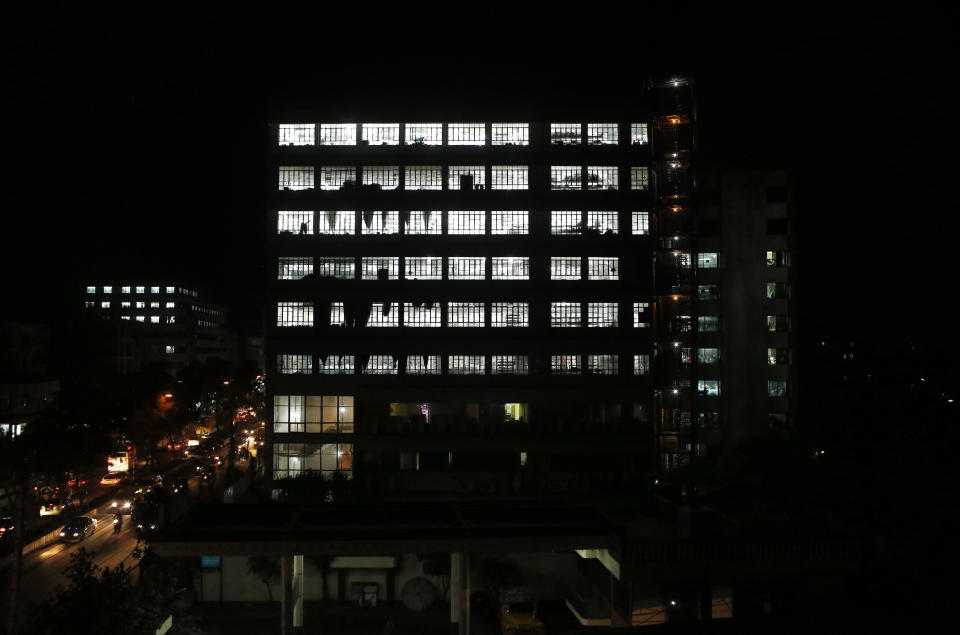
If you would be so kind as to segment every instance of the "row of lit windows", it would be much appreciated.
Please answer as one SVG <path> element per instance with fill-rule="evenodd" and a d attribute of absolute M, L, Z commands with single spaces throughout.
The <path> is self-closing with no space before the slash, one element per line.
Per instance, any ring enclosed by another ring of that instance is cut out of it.
<path fill-rule="evenodd" d="M 423 354 L 401 356 L 386 354 L 361 356 L 341 355 L 279 354 L 277 358 L 278 371 L 282 374 L 312 375 L 316 374 L 415 375 L 529 375 L 531 366 L 529 355 L 512 355 L 458 354 L 446 356 Z M 621 371 L 618 355 L 603 354 L 575 355 L 550 355 L 549 373 L 555 375 L 619 375 Z M 646 354 L 633 355 L 632 368 L 624 368 L 623 372 L 631 372 L 635 375 L 647 375 L 650 371 L 650 356 Z M 275 409 L 275 421 L 289 422 L 291 419 L 278 419 Z"/>
<path fill-rule="evenodd" d="M 277 234 L 294 233 L 300 235 L 389 235 L 394 234 L 415 235 L 528 235 L 528 210 L 404 210 L 372 210 L 359 212 L 348 210 L 303 211 L 283 210 L 277 212 Z M 611 210 L 551 210 L 550 215 L 551 235 L 619 235 L 619 212 Z M 646 236 L 649 232 L 649 212 L 634 210 L 631 214 L 631 234 Z"/>
<path fill-rule="evenodd" d="M 371 257 L 360 257 L 360 279 L 372 281 L 398 280 L 402 271 L 404 280 L 442 280 L 446 270 L 446 280 L 487 280 L 488 258 L 483 256 L 475 257 L 409 256 L 403 258 L 402 267 L 400 257 Z M 356 257 L 306 257 L 278 257 L 277 276 L 279 280 L 301 280 L 309 275 L 322 279 L 356 280 Z M 529 280 L 529 257 L 490 257 L 489 279 L 494 281 L 519 280 Z M 586 257 L 587 279 L 593 281 L 610 281 L 619 279 L 619 257 Z M 583 258 L 579 256 L 551 257 L 551 280 L 583 280 Z M 448 266 L 442 265 L 445 258 Z"/>
<path fill-rule="evenodd" d="M 352 444 L 334 443 L 313 444 L 309 443 L 274 443 L 272 448 L 273 464 L 273 479 L 291 478 L 308 473 L 319 475 L 329 480 L 337 476 L 348 479 L 352 477 L 353 454 Z M 275 424 L 275 432 L 299 431 L 307 425 L 316 428 L 317 424 Z"/>
<path fill-rule="evenodd" d="M 489 304 L 489 318 L 485 302 L 450 302 L 444 305 L 438 302 L 402 302 L 402 313 L 399 302 L 372 302 L 364 308 L 363 315 L 356 315 L 354 310 L 348 310 L 344 302 L 329 302 L 329 325 L 335 327 L 353 325 L 368 327 L 443 327 L 459 327 L 484 328 L 489 320 L 490 327 L 524 328 L 529 326 L 529 304 L 525 302 L 493 302 Z M 619 304 L 615 302 L 552 302 L 550 309 L 550 326 L 557 327 L 615 328 L 619 326 Z M 279 302 L 277 310 L 277 326 L 314 326 L 314 304 L 307 302 Z M 632 323 L 634 328 L 649 328 L 649 302 L 635 302 L 632 306 Z"/>
<path fill-rule="evenodd" d="M 442 166 L 438 165 L 406 166 L 401 175 L 401 166 L 363 166 L 361 184 L 356 166 L 324 166 L 319 167 L 319 184 L 315 179 L 315 168 L 311 166 L 279 166 L 278 171 L 278 190 L 337 190 L 350 189 L 359 185 L 381 189 L 426 190 L 456 190 L 528 190 L 528 166 L 490 166 L 490 188 L 486 187 L 486 166 Z M 551 190 L 620 190 L 619 168 L 615 166 L 572 166 L 550 166 Z M 644 166 L 631 166 L 630 171 L 630 190 L 641 191 L 649 189 L 649 169 Z M 446 181 L 443 176 L 445 170 L 447 174 Z"/>
<path fill-rule="evenodd" d="M 320 146 L 355 146 L 359 137 L 361 145 L 442 145 L 446 129 L 446 146 L 481 146 L 487 143 L 486 123 L 362 123 L 302 124 L 279 124 L 277 143 L 281 146 L 318 146 L 317 134 Z M 551 123 L 550 142 L 560 145 L 616 145 L 620 144 L 619 123 Z M 490 128 L 490 144 L 496 146 L 525 146 L 529 144 L 529 123 L 491 123 Z M 644 145 L 649 142 L 648 123 L 631 123 L 630 128 L 630 145 Z"/>
<path fill-rule="evenodd" d="M 119 303 L 121 308 L 126 309 L 133 308 L 133 304 L 138 309 L 143 309 L 147 308 L 147 303 L 144 301 L 138 301 L 134 302 L 128 301 L 122 301 Z M 111 301 L 100 301 L 99 303 L 94 301 L 85 301 L 84 305 L 87 308 L 95 308 L 98 306 L 101 308 L 107 309 L 111 308 Z M 161 302 L 153 301 L 149 303 L 149 308 L 154 309 L 160 308 Z M 169 309 L 175 308 L 175 302 L 164 302 L 164 308 Z"/>
<path fill-rule="evenodd" d="M 146 294 L 149 287 L 149 293 L 154 294 L 160 294 L 163 287 L 165 294 L 173 294 L 177 293 L 177 288 L 172 286 L 160 287 L 162 286 L 122 286 L 119 293 L 128 294 L 132 293 L 141 294 Z M 103 286 L 99 288 L 103 294 L 111 294 L 115 291 L 113 286 Z M 97 286 L 86 286 L 86 294 L 97 294 Z M 197 296 L 196 292 L 181 288 L 179 292 L 184 295 Z"/>
<path fill-rule="evenodd" d="M 700 396 L 721 396 L 721 380 L 717 379 L 699 379 L 697 383 L 697 390 Z M 767 397 L 785 397 L 788 393 L 788 380 L 782 379 L 767 380 Z"/>

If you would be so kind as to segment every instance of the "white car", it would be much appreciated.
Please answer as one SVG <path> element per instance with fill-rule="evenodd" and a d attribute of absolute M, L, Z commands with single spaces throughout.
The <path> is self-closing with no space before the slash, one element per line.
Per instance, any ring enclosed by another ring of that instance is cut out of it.
<path fill-rule="evenodd" d="M 100 480 L 100 484 L 107 486 L 118 486 L 123 480 L 123 476 L 119 473 L 111 473 L 107 472 Z"/>

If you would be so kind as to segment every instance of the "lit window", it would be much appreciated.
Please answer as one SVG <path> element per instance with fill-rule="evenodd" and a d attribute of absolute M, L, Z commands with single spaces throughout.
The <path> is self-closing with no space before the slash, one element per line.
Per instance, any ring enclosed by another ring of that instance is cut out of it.
<path fill-rule="evenodd" d="M 421 166 L 407 166 L 405 170 L 405 184 L 404 186 L 406 190 L 441 190 L 443 182 L 441 166 L 435 165 L 425 165 Z"/>
<path fill-rule="evenodd" d="M 588 374 L 601 375 L 617 375 L 619 372 L 618 355 L 586 355 L 586 366 Z"/>
<path fill-rule="evenodd" d="M 529 257 L 492 257 L 491 267 L 492 280 L 529 280 Z"/>
<path fill-rule="evenodd" d="M 405 125 L 405 143 L 409 145 L 442 145 L 443 135 L 443 125 L 440 123 L 409 123 Z"/>
<path fill-rule="evenodd" d="M 313 326 L 313 302 L 277 302 L 277 327 L 304 327 Z"/>
<path fill-rule="evenodd" d="M 615 123 L 587 123 L 587 136 L 589 145 L 614 145 L 618 144 L 618 125 Z"/>
<path fill-rule="evenodd" d="M 150 308 L 155 309 L 159 309 L 160 307 L 160 302 L 156 301 L 152 301 L 151 303 L 150 301 Z"/>
<path fill-rule="evenodd" d="M 121 315 L 120 318 L 122 320 L 129 321 L 131 320 L 131 316 L 129 315 Z"/>
<path fill-rule="evenodd" d="M 576 374 L 581 374 L 581 355 L 551 355 L 551 374 L 557 375 Z"/>
<path fill-rule="evenodd" d="M 278 260 L 278 280 L 300 280 L 309 275 L 313 275 L 313 261 L 312 257 L 280 257 Z"/>
<path fill-rule="evenodd" d="M 404 229 L 404 233 L 408 235 L 416 235 L 441 234 L 441 224 L 442 212 L 429 210 L 412 210 L 407 213 Z"/>
<path fill-rule="evenodd" d="M 404 303 L 403 325 L 406 327 L 438 327 L 442 326 L 441 312 L 441 307 L 440 303 L 415 302 L 416 303 Z"/>
<path fill-rule="evenodd" d="M 141 294 L 145 293 L 145 287 L 143 286 L 136 286 L 136 292 L 137 294 Z"/>
<path fill-rule="evenodd" d="M 159 324 L 160 322 L 160 316 L 156 315 L 152 315 L 151 317 L 150 315 L 150 322 L 153 324 Z"/>
<path fill-rule="evenodd" d="M 698 324 L 698 330 L 701 332 L 719 332 L 719 316 L 703 315 L 697 316 Z"/>
<path fill-rule="evenodd" d="M 718 254 L 715 252 L 702 252 L 697 254 L 697 267 L 701 269 L 716 269 L 718 266 Z"/>
<path fill-rule="evenodd" d="M 785 283 L 779 283 L 769 282 L 765 284 L 765 295 L 766 299 L 786 299 L 789 295 L 789 286 Z"/>
<path fill-rule="evenodd" d="M 175 292 L 175 287 L 169 286 L 167 286 L 165 290 L 166 293 L 169 294 L 174 294 Z"/>
<path fill-rule="evenodd" d="M 397 374 L 397 358 L 391 355 L 370 355 L 366 363 L 363 368 L 363 374 L 386 375 L 393 375 Z"/>
<path fill-rule="evenodd" d="M 588 280 L 618 280 L 618 258 L 600 257 L 588 257 Z"/>
<path fill-rule="evenodd" d="M 485 257 L 450 257 L 448 261 L 448 280 L 485 280 Z"/>
<path fill-rule="evenodd" d="M 280 124 L 278 134 L 278 145 L 282 146 L 289 145 L 296 146 L 315 145 L 315 124 Z"/>
<path fill-rule="evenodd" d="M 337 474 L 348 480 L 352 478 L 352 444 L 318 443 L 275 443 L 273 453 L 273 478 L 278 481 L 307 473 L 316 473 L 328 480 L 334 479 Z M 290 432 L 302 431 L 302 426 L 295 430 L 291 427 Z M 282 431 L 275 428 L 276 432 Z"/>
<path fill-rule="evenodd" d="M 354 400 L 352 396 L 307 396 L 307 420 L 306 433 L 353 433 L 354 429 Z"/>
<path fill-rule="evenodd" d="M 639 355 L 634 355 L 633 372 L 634 375 L 648 375 L 650 372 L 650 356 L 646 354 Z"/>
<path fill-rule="evenodd" d="M 362 124 L 362 142 L 367 145 L 398 145 L 400 137 L 399 128 L 399 124 L 378 124 L 374 123 L 368 124 Z"/>
<path fill-rule="evenodd" d="M 355 357 L 352 355 L 320 355 L 317 359 L 317 363 L 318 367 L 317 372 L 320 374 L 345 374 L 352 375 L 355 371 Z"/>
<path fill-rule="evenodd" d="M 787 380 L 768 380 L 768 397 L 783 397 L 787 395 Z"/>
<path fill-rule="evenodd" d="M 450 235 L 481 235 L 485 233 L 485 212 L 481 210 L 477 211 L 459 210 L 449 210 L 447 213 L 447 233 Z"/>
<path fill-rule="evenodd" d="M 619 188 L 619 175 L 617 166 L 588 166 L 587 171 L 587 189 L 592 190 L 615 190 Z"/>
<path fill-rule="evenodd" d="M 529 126 L 525 123 L 493 123 L 491 126 L 491 135 L 492 145 L 511 145 L 526 146 L 529 142 Z"/>
<path fill-rule="evenodd" d="M 698 379 L 698 393 L 703 396 L 720 396 L 720 380 L 710 380 Z"/>
<path fill-rule="evenodd" d="M 551 257 L 551 280 L 581 280 L 581 259 L 578 257 Z"/>
<path fill-rule="evenodd" d="M 495 375 L 499 374 L 516 375 L 527 375 L 529 371 L 528 355 L 491 355 L 491 372 Z"/>
<path fill-rule="evenodd" d="M 583 188 L 582 177 L 582 170 L 580 166 L 551 166 L 551 190 L 580 190 Z"/>
<path fill-rule="evenodd" d="M 529 314 L 529 304 L 525 302 L 494 302 L 491 306 L 491 327 L 528 327 L 529 323 L 528 312 Z"/>
<path fill-rule="evenodd" d="M 135 321 L 142 323 L 146 322 L 145 321 L 145 316 L 139 315 L 137 316 L 135 316 Z"/>
<path fill-rule="evenodd" d="M 782 365 L 788 363 L 788 349 L 784 348 L 767 348 L 767 365 Z"/>
<path fill-rule="evenodd" d="M 579 327 L 582 325 L 581 314 L 581 304 L 578 302 L 551 302 L 551 327 Z"/>
<path fill-rule="evenodd" d="M 362 212 L 362 224 L 361 229 L 363 235 L 395 234 L 399 233 L 399 211 L 382 211 L 366 211 Z"/>
<path fill-rule="evenodd" d="M 649 234 L 649 213 L 646 211 L 633 211 L 631 216 L 632 220 L 632 235 L 645 235 Z"/>
<path fill-rule="evenodd" d="M 406 359 L 406 366 L 405 373 L 411 375 L 437 375 L 441 374 L 441 357 L 438 355 L 408 355 Z"/>
<path fill-rule="evenodd" d="M 316 260 L 315 269 L 317 277 L 331 279 L 342 279 L 351 280 L 355 278 L 355 265 L 354 258 L 350 257 L 321 257 Z"/>
<path fill-rule="evenodd" d="M 342 302 L 331 302 L 330 305 L 329 320 L 330 326 L 335 326 L 337 327 L 346 325 L 344 303 Z"/>
<path fill-rule="evenodd" d="M 528 190 L 528 166 L 502 166 L 496 165 L 491 167 L 492 190 Z"/>
<path fill-rule="evenodd" d="M 368 327 L 399 327 L 399 312 L 398 303 L 372 302 L 368 319 L 366 325 Z"/>
<path fill-rule="evenodd" d="M 399 271 L 399 257 L 363 257 L 361 262 L 362 272 L 362 280 L 397 280 Z"/>
<path fill-rule="evenodd" d="M 121 301 L 121 308 L 123 309 L 127 309 L 131 308 L 131 302 L 127 301 L 123 301 L 122 303 Z M 92 306 L 93 303 L 89 303 L 87 304 Z"/>
<path fill-rule="evenodd" d="M 691 258 L 689 253 L 685 252 L 678 252 L 673 252 L 674 262 L 675 260 L 673 267 L 681 269 L 689 269 L 691 266 Z"/>
<path fill-rule="evenodd" d="M 768 267 L 782 267 L 789 266 L 789 253 L 785 251 L 766 251 L 766 263 Z"/>
<path fill-rule="evenodd" d="M 449 146 L 466 145 L 485 145 L 485 125 L 482 123 L 451 123 L 447 125 L 448 135 L 447 142 Z"/>
<path fill-rule="evenodd" d="M 767 315 L 766 320 L 768 332 L 773 333 L 778 332 L 785 332 L 787 329 L 787 318 L 783 315 Z"/>
<path fill-rule="evenodd" d="M 703 284 L 698 286 L 698 300 L 715 300 L 719 298 L 719 287 L 715 284 Z"/>
<path fill-rule="evenodd" d="M 280 374 L 304 374 L 308 375 L 312 374 L 312 356 L 303 354 L 279 354 L 277 357 L 277 369 Z"/>
<path fill-rule="evenodd" d="M 293 395 L 289 396 L 283 395 L 275 395 L 273 403 L 274 405 L 274 432 L 279 433 L 300 432 L 304 431 L 303 423 L 305 419 L 305 397 Z"/>
<path fill-rule="evenodd" d="M 555 210 L 551 212 L 551 234 L 557 235 L 580 234 L 582 229 L 582 212 L 578 210 Z"/>
<path fill-rule="evenodd" d="M 92 301 L 86 301 L 84 304 L 86 309 L 87 308 L 95 308 L 96 306 L 96 302 Z"/>
<path fill-rule="evenodd" d="M 146 308 L 146 303 L 143 301 L 137 301 L 136 303 L 136 307 L 137 309 L 141 309 Z"/>
<path fill-rule="evenodd" d="M 649 169 L 644 166 L 635 166 L 631 168 L 631 190 L 649 190 Z"/>
<path fill-rule="evenodd" d="M 528 234 L 528 211 L 511 211 L 495 210 L 491 212 L 491 233 L 494 235 L 524 235 Z"/>
<path fill-rule="evenodd" d="M 631 123 L 631 145 L 644 145 L 649 142 L 648 131 L 648 123 Z"/>
<path fill-rule="evenodd" d="M 96 292 L 96 287 L 94 286 L 87 286 L 85 291 L 89 294 L 95 294 Z"/>
<path fill-rule="evenodd" d="M 356 167 L 351 166 L 320 166 L 321 175 L 320 188 L 327 191 L 334 190 L 349 189 L 354 187 L 357 181 Z"/>
<path fill-rule="evenodd" d="M 325 145 L 342 146 L 347 145 L 351 146 L 356 145 L 357 138 L 356 135 L 356 124 L 349 123 L 345 124 L 321 124 L 320 129 L 320 145 Z"/>
<path fill-rule="evenodd" d="M 107 301 L 103 301 L 105 302 L 101 302 L 101 308 L 105 309 L 109 309 L 111 305 L 111 303 Z"/>
<path fill-rule="evenodd" d="M 720 348 L 697 348 L 697 363 L 706 365 L 719 363 L 720 357 Z"/>
<path fill-rule="evenodd" d="M 482 355 L 450 355 L 448 358 L 448 374 L 453 375 L 482 375 L 486 373 L 485 357 Z"/>
<path fill-rule="evenodd" d="M 407 280 L 442 280 L 443 266 L 442 257 L 405 257 L 404 278 Z"/>
<path fill-rule="evenodd" d="M 175 308 L 175 302 L 166 302 L 164 307 L 170 309 Z M 129 303 L 124 303 L 127 304 L 129 307 Z"/>
<path fill-rule="evenodd" d="M 108 294 L 112 294 L 112 290 L 113 290 L 112 286 L 104 286 L 103 289 L 103 293 Z"/>
<path fill-rule="evenodd" d="M 165 316 L 165 318 L 164 323 L 169 324 L 174 324 L 176 321 L 176 316 L 169 315 L 171 316 Z"/>
<path fill-rule="evenodd" d="M 587 307 L 588 313 L 588 327 L 618 327 L 618 303 L 614 302 L 589 302 Z"/>
<path fill-rule="evenodd" d="M 281 166 L 279 169 L 279 177 L 278 190 L 305 190 L 314 188 L 314 168 L 311 166 Z"/>
<path fill-rule="evenodd" d="M 128 294 L 132 293 L 131 292 L 131 287 L 129 286 L 123 286 L 121 289 L 121 293 Z"/>
<path fill-rule="evenodd" d="M 485 327 L 484 310 L 484 303 L 460 302 L 448 302 L 448 308 L 447 327 Z"/>
<path fill-rule="evenodd" d="M 324 210 L 317 213 L 317 233 L 323 235 L 353 235 L 355 232 L 355 223 L 356 215 L 355 211 L 349 210 Z M 312 233 L 312 227 L 311 231 L 306 233 Z"/>
<path fill-rule="evenodd" d="M 399 185 L 399 166 L 364 166 L 362 174 L 363 182 L 364 186 L 385 190 L 390 189 L 397 189 Z"/>
<path fill-rule="evenodd" d="M 448 171 L 448 190 L 485 190 L 485 170 L 484 166 L 449 166 Z"/>
<path fill-rule="evenodd" d="M 582 125 L 578 123 L 551 123 L 551 143 L 559 145 L 577 145 L 581 144 L 582 138 Z"/>
<path fill-rule="evenodd" d="M 593 233 L 603 235 L 614 235 L 618 233 L 618 212 L 614 211 L 587 211 L 587 216 L 586 233 Z"/>

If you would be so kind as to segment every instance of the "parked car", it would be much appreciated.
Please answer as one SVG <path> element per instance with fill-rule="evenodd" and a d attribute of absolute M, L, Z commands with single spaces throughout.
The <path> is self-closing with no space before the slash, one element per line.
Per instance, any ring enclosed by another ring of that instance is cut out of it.
<path fill-rule="evenodd" d="M 81 540 L 94 533 L 97 527 L 97 520 L 86 516 L 78 516 L 68 522 L 62 529 L 59 535 L 64 541 Z"/>

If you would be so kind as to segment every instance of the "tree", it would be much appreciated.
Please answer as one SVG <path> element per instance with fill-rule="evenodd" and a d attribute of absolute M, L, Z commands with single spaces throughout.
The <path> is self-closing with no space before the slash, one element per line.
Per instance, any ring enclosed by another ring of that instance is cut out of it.
<path fill-rule="evenodd" d="M 253 556 L 248 559 L 248 573 L 255 576 L 265 585 L 268 596 L 268 601 L 272 601 L 271 582 L 279 579 L 281 575 L 281 568 L 277 559 L 269 556 Z"/>

